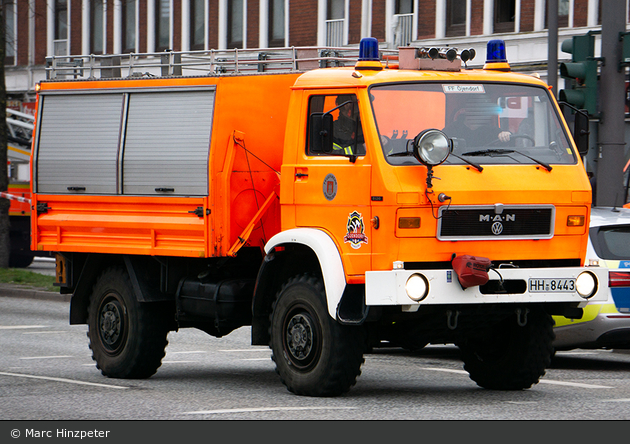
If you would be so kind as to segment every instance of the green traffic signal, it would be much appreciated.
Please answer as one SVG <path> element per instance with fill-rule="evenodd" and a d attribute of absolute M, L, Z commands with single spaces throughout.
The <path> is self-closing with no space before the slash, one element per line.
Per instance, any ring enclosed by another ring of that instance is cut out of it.
<path fill-rule="evenodd" d="M 598 63 L 594 58 L 594 36 L 589 33 L 581 36 L 575 36 L 568 40 L 563 41 L 561 45 L 561 51 L 572 54 L 572 62 L 560 63 L 560 74 L 563 78 L 572 80 L 570 89 L 564 89 L 559 91 L 559 100 L 564 101 L 578 108 L 587 110 L 590 115 L 597 115 Z"/>

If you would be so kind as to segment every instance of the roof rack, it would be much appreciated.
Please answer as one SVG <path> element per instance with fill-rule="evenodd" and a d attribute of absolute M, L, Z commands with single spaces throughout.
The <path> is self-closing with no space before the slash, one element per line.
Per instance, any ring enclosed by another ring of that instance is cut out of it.
<path fill-rule="evenodd" d="M 355 66 L 359 56 L 359 48 L 339 47 L 288 47 L 284 48 L 183 51 L 179 52 L 171 51 L 148 53 L 131 53 L 112 55 L 84 55 L 52 56 L 46 57 L 46 79 L 89 79 L 179 76 L 201 76 L 230 74 L 281 73 L 302 72 L 314 69 L 337 66 Z M 381 58 L 388 53 L 397 54 L 398 51 L 380 50 Z"/>

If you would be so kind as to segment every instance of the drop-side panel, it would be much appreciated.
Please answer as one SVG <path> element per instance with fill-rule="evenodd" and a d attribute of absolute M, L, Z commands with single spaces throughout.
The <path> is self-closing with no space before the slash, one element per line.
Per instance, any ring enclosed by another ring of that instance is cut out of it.
<path fill-rule="evenodd" d="M 207 227 L 210 221 L 210 216 L 206 214 L 207 198 L 154 197 L 144 196 L 113 196 L 109 197 L 88 195 L 79 196 L 57 195 L 39 195 L 39 204 L 46 207 L 46 212 L 37 216 L 37 228 L 34 234 L 35 248 L 41 251 L 60 251 L 139 254 L 161 256 L 206 257 L 208 250 Z"/>

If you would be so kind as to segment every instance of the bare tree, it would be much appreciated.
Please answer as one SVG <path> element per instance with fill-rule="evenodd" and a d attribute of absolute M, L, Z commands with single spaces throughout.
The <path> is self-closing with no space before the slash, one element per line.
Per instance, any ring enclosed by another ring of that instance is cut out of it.
<path fill-rule="evenodd" d="M 9 234 L 10 231 L 8 211 L 9 212 L 10 201 L 4 198 L 0 198 L 0 268 L 8 268 L 9 264 L 10 243 Z M 6 39 L 4 5 L 4 1 L 0 1 L 0 109 L 6 110 L 6 95 L 5 72 L 4 66 L 6 46 L 5 45 Z M 0 192 L 6 192 L 8 188 L 7 153 L 7 144 L 6 115 L 0 126 Z"/>

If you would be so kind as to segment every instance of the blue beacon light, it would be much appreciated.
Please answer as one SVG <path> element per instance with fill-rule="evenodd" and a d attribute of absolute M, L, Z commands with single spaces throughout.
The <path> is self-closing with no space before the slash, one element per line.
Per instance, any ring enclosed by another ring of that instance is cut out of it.
<path fill-rule="evenodd" d="M 359 47 L 359 57 L 355 66 L 355 70 L 379 71 L 383 69 L 383 66 L 380 61 L 379 48 L 377 39 L 372 37 L 367 37 L 362 39 L 361 39 Z"/>
<path fill-rule="evenodd" d="M 486 63 L 503 63 L 507 62 L 505 47 L 505 42 L 502 40 L 490 40 L 487 44 L 487 52 Z"/>
<path fill-rule="evenodd" d="M 361 39 L 359 49 L 359 61 L 380 61 L 379 52 L 378 40 L 372 37 L 368 37 Z"/>
<path fill-rule="evenodd" d="M 501 40 L 490 40 L 487 44 L 487 51 L 486 62 L 483 68 L 489 70 L 502 71 L 507 72 L 511 70 L 509 63 L 507 62 L 505 41 Z"/>

